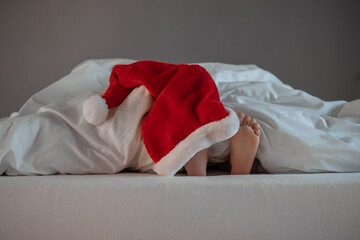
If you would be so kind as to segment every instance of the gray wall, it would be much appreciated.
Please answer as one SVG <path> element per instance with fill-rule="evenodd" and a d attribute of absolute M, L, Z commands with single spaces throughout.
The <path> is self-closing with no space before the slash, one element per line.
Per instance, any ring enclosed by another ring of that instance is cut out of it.
<path fill-rule="evenodd" d="M 166 1 L 134 0 L 40 1 L 0 0 L 0 117 L 4 117 L 16 110 L 33 94 L 65 75 L 76 65 L 84 60 L 92 58 L 117 58 L 150 59 L 175 63 L 186 62 L 206 62 L 213 61 L 240 64 L 255 64 L 274 73 L 284 82 L 326 100 L 335 100 L 339 99 L 352 100 L 360 97 L 360 1 L 322 1 L 260 0 L 238 1 L 218 0 L 204 1 L 186 0 Z"/>

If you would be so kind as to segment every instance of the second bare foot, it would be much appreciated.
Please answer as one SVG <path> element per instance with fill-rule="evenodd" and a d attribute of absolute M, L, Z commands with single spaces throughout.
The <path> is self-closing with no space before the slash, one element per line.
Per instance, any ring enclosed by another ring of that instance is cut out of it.
<path fill-rule="evenodd" d="M 256 120 L 239 112 L 238 115 L 240 122 L 240 126 L 238 131 L 230 140 L 230 154 L 231 174 L 235 175 L 240 174 L 249 174 L 251 170 L 252 165 L 254 161 L 258 147 L 260 138 L 260 132 L 259 125 Z"/>

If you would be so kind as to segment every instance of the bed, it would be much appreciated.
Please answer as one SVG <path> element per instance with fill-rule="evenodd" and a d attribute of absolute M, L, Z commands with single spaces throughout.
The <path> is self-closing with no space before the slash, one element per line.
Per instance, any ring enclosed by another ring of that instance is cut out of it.
<path fill-rule="evenodd" d="M 90 128 L 81 118 L 81 104 L 91 93 L 106 88 L 112 65 L 135 62 L 127 59 L 89 60 L 79 65 L 67 76 L 31 97 L 19 111 L 0 121 L 0 136 L 2 143 L 0 150 L 0 204 L 1 208 L 0 231 L 2 239 L 263 239 L 360 239 L 360 151 L 360 100 L 351 102 L 339 101 L 327 102 L 295 89 L 283 83 L 270 73 L 251 65 L 239 66 L 216 63 L 200 63 L 214 78 L 224 105 L 244 112 L 258 119 L 262 135 L 253 174 L 246 176 L 231 176 L 212 167 L 207 177 L 187 177 L 180 173 L 172 177 L 158 176 L 152 172 L 153 163 L 139 142 L 139 131 L 127 132 L 128 128 L 110 121 L 104 126 Z M 109 129 L 119 129 L 128 134 L 120 148 L 111 144 L 115 138 L 105 141 L 101 134 L 109 135 Z M 55 141 L 48 136 L 55 136 L 66 141 Z M 98 152 L 88 146 L 95 143 Z M 120 155 L 122 160 L 115 159 Z"/>

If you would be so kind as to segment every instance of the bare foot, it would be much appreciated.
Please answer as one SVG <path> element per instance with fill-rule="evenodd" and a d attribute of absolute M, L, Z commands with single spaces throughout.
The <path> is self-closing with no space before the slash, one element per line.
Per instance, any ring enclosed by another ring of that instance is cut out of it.
<path fill-rule="evenodd" d="M 208 152 L 209 148 L 207 148 L 197 153 L 186 163 L 185 168 L 186 171 L 188 176 L 206 176 L 206 170 L 208 159 Z"/>
<path fill-rule="evenodd" d="M 260 136 L 260 132 L 259 125 L 256 120 L 250 117 L 251 116 L 246 116 L 242 113 L 237 113 L 240 121 L 240 126 L 238 131 L 230 140 L 230 155 L 231 173 L 232 175 L 245 174 L 249 174 L 253 163 L 255 158 L 259 143 Z"/>

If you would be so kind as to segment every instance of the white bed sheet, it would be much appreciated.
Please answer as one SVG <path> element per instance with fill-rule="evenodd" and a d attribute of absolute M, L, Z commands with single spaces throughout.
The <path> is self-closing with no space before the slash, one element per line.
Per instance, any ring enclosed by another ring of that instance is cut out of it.
<path fill-rule="evenodd" d="M 166 239 L 277 239 L 327 239 L 360 239 L 360 173 L 339 173 L 276 175 L 220 176 L 198 177 L 160 177 L 152 174 L 123 173 L 114 175 L 80 175 L 30 176 L 0 177 L 0 239 L 54 239 Z"/>

